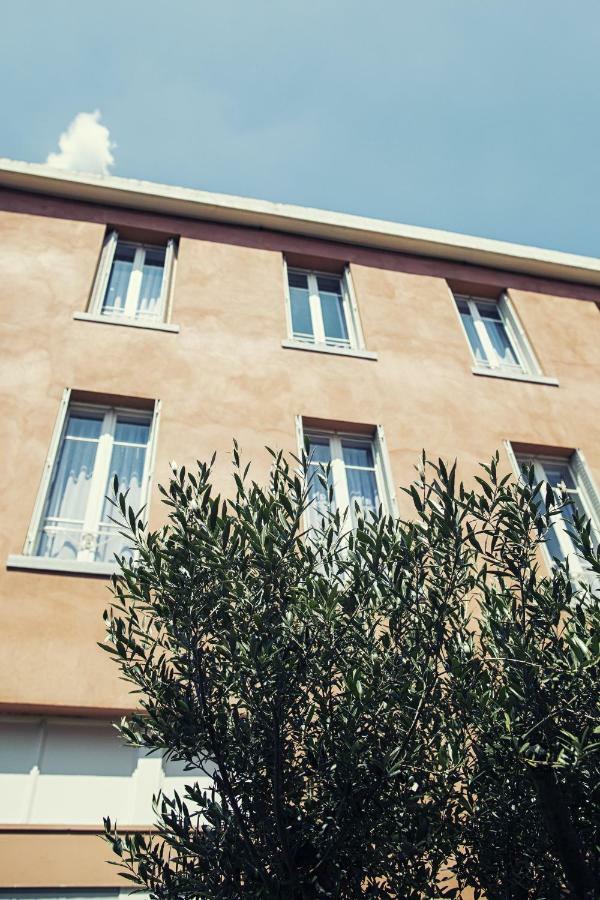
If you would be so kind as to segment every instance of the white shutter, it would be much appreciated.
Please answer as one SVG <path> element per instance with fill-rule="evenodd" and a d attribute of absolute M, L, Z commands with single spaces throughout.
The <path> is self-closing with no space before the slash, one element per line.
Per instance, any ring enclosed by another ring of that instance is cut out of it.
<path fill-rule="evenodd" d="M 149 440 L 146 457 L 144 479 L 144 492 L 142 498 L 142 503 L 145 507 L 144 516 L 144 520 L 147 524 L 149 520 L 149 508 L 151 496 L 155 465 L 157 446 L 158 428 L 161 409 L 161 400 L 155 400 L 154 407 L 149 436 Z"/>
<path fill-rule="evenodd" d="M 541 369 L 525 332 L 506 292 L 501 294 L 498 303 L 498 307 L 502 317 L 512 333 L 517 343 L 516 349 L 520 356 L 526 370 L 530 374 L 541 374 Z"/>
<path fill-rule="evenodd" d="M 361 325 L 360 317 L 349 266 L 345 266 L 342 278 L 342 288 L 346 307 L 350 312 L 349 330 L 352 332 L 351 337 L 351 344 L 358 349 L 365 349 L 365 343 Z"/>
<path fill-rule="evenodd" d="M 170 317 L 170 305 L 171 287 L 173 282 L 176 256 L 176 243 L 175 238 L 171 238 L 167 241 L 160 300 L 158 305 L 159 315 L 164 322 L 168 321 Z"/>
<path fill-rule="evenodd" d="M 106 291 L 111 268 L 118 240 L 118 232 L 114 229 L 106 236 L 100 258 L 89 305 L 89 312 L 96 314 L 100 314 Z"/>
<path fill-rule="evenodd" d="M 288 339 L 293 339 L 293 331 L 291 311 L 291 302 L 289 288 L 288 268 L 285 256 L 283 254 L 282 259 L 283 269 L 284 287 L 285 309 L 287 332 Z"/>
<path fill-rule="evenodd" d="M 570 461 L 577 480 L 581 484 L 585 498 L 592 514 L 592 523 L 596 531 L 600 533 L 600 495 L 587 465 L 582 451 L 578 449 L 573 453 Z"/>
<path fill-rule="evenodd" d="M 65 388 L 62 395 L 43 471 L 41 480 L 32 514 L 31 520 L 24 547 L 24 555 L 33 555 L 34 547 L 39 528 L 42 515 L 45 505 L 55 461 L 60 444 L 70 400 L 71 388 Z"/>
<path fill-rule="evenodd" d="M 295 415 L 295 423 L 296 437 L 298 452 L 298 456 L 301 457 L 302 453 L 305 449 L 304 442 L 304 433 L 302 415 Z"/>
<path fill-rule="evenodd" d="M 390 460 L 383 426 L 377 424 L 376 433 L 376 454 L 380 469 L 389 514 L 396 518 L 399 517 L 399 511 L 396 496 Z"/>
<path fill-rule="evenodd" d="M 520 465 L 517 459 L 511 444 L 507 439 L 503 443 L 508 460 L 515 476 L 521 479 L 522 475 L 522 470 Z"/>

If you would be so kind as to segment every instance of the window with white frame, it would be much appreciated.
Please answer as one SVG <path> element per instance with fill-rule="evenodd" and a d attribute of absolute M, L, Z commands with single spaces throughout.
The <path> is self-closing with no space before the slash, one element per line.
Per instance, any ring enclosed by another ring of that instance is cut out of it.
<path fill-rule="evenodd" d="M 600 538 L 600 501 L 581 451 L 576 451 L 568 456 L 535 456 L 520 453 L 516 455 L 516 462 L 520 471 L 527 465 L 533 465 L 536 482 L 545 482 L 559 495 L 565 494 L 569 502 L 555 518 L 554 523 L 546 538 L 546 550 L 551 558 L 561 561 L 568 560 L 572 571 L 577 572 L 582 568 L 571 533 L 574 511 L 589 518 L 596 543 Z M 543 503 L 543 495 L 539 502 Z"/>
<path fill-rule="evenodd" d="M 46 718 L 8 716 L 0 718 L 0 821 L 4 824 L 101 826 L 104 815 L 123 824 L 142 825 L 153 823 L 152 797 L 160 790 L 170 798 L 175 791 L 182 797 L 186 785 L 197 781 L 205 789 L 212 788 L 212 765 L 186 769 L 185 764 L 172 761 L 159 751 L 148 756 L 147 749 L 126 746 L 110 721 L 51 717 Z"/>
<path fill-rule="evenodd" d="M 50 462 L 48 483 L 41 488 L 45 494 L 39 521 L 31 534 L 26 552 L 41 557 L 88 562 L 112 562 L 115 554 L 128 555 L 127 541 L 120 533 L 120 526 L 111 520 L 119 517 L 107 497 L 112 490 L 113 477 L 117 474 L 121 490 L 129 490 L 128 502 L 136 511 L 146 503 L 149 474 L 149 450 L 153 437 L 153 414 L 147 411 L 88 405 L 74 402 L 68 406 L 54 458 Z"/>
<path fill-rule="evenodd" d="M 112 230 L 107 237 L 103 249 L 93 293 L 90 312 L 113 319 L 134 320 L 143 325 L 166 321 L 169 297 L 175 258 L 175 239 L 170 239 L 164 246 L 131 242 L 120 238 L 118 232 Z"/>
<path fill-rule="evenodd" d="M 385 512 L 390 512 L 395 505 L 389 476 L 389 468 L 382 444 L 383 436 L 380 428 L 373 437 L 356 434 L 319 431 L 308 429 L 303 435 L 308 447 L 309 465 L 309 482 L 312 504 L 309 510 L 309 520 L 312 525 L 318 525 L 323 515 L 329 508 L 331 492 L 333 507 L 341 512 L 348 511 L 353 528 L 356 526 L 356 509 L 364 514 L 376 513 L 381 504 Z"/>
<path fill-rule="evenodd" d="M 539 368 L 525 335 L 506 295 L 502 295 L 498 300 L 456 294 L 455 301 L 472 354 L 477 368 L 513 374 L 539 374 Z"/>
<path fill-rule="evenodd" d="M 353 296 L 348 269 L 342 276 L 292 268 L 287 268 L 287 299 L 290 336 L 296 341 L 317 346 L 344 349 L 363 349 L 363 343 L 356 305 Z"/>

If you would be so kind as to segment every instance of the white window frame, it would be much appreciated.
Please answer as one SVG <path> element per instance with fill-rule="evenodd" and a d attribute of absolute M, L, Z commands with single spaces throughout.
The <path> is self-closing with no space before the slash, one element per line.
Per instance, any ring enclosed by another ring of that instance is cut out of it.
<path fill-rule="evenodd" d="M 515 312 L 507 293 L 503 292 L 498 299 L 457 293 L 453 293 L 455 309 L 475 366 L 478 370 L 502 373 L 539 376 L 541 371 L 530 344 Z M 514 366 L 503 364 L 496 352 L 490 339 L 482 317 L 477 307 L 477 302 L 494 304 L 498 310 L 500 318 L 518 363 Z M 466 302 L 468 306 L 475 330 L 486 355 L 488 362 L 478 360 L 472 347 L 458 307 L 458 301 Z"/>
<path fill-rule="evenodd" d="M 358 308 L 349 266 L 345 266 L 342 274 L 316 270 L 310 270 L 295 266 L 289 266 L 283 258 L 287 328 L 290 341 L 312 347 L 333 349 L 365 351 L 365 345 Z M 327 339 L 324 328 L 321 303 L 317 277 L 335 278 L 340 282 L 343 312 L 349 340 Z M 293 330 L 289 278 L 289 273 L 299 274 L 307 277 L 308 283 L 310 313 L 314 336 L 295 334 Z"/>
<path fill-rule="evenodd" d="M 160 401 L 155 401 L 153 410 L 71 401 L 71 389 L 66 389 L 63 394 L 45 466 L 23 552 L 24 556 L 53 563 L 59 568 L 63 562 L 67 568 L 77 563 L 100 565 L 107 564 L 95 559 L 95 549 L 101 533 L 101 517 L 108 484 L 114 437 L 118 416 L 126 416 L 149 424 L 140 500 L 144 522 L 148 517 L 148 504 L 156 451 L 156 440 L 160 410 Z M 104 414 L 96 454 L 78 553 L 75 560 L 57 560 L 36 553 L 44 521 L 53 476 L 65 436 L 69 415 L 72 411 Z"/>
<path fill-rule="evenodd" d="M 176 262 L 176 238 L 170 238 L 165 245 L 157 245 L 120 239 L 118 231 L 112 230 L 106 235 L 100 258 L 89 306 L 89 313 L 108 321 L 135 321 L 141 323 L 168 322 L 170 314 L 172 287 Z M 109 282 L 110 274 L 118 245 L 131 247 L 135 249 L 132 271 L 130 277 L 124 307 L 121 312 L 103 312 L 103 306 Z M 138 309 L 139 296 L 142 282 L 144 261 L 147 250 L 160 250 L 165 252 L 160 298 L 155 312 L 151 314 L 139 314 Z"/>
<path fill-rule="evenodd" d="M 522 465 L 526 463 L 532 463 L 536 482 L 547 482 L 543 463 L 554 464 L 558 463 L 567 464 L 575 485 L 583 508 L 591 523 L 592 531 L 596 541 L 600 540 L 600 496 L 588 468 L 582 450 L 576 449 L 571 454 L 557 455 L 540 453 L 532 454 L 515 451 L 510 442 L 504 442 L 514 472 L 521 479 L 523 478 Z M 553 529 L 562 552 L 569 563 L 571 572 L 577 577 L 588 577 L 589 573 L 577 554 L 575 546 L 568 532 L 567 524 L 562 516 L 555 516 Z M 542 549 L 549 569 L 553 568 L 553 559 L 546 545 Z"/>
<path fill-rule="evenodd" d="M 346 510 L 349 517 L 352 513 L 346 474 L 346 468 L 343 458 L 342 439 L 350 440 L 354 442 L 363 443 L 372 449 L 375 479 L 379 500 L 384 512 L 397 517 L 398 511 L 389 458 L 383 427 L 379 424 L 370 436 L 360 432 L 330 430 L 303 426 L 302 416 L 296 416 L 296 426 L 299 454 L 304 451 L 306 438 L 314 437 L 325 438 L 329 440 L 333 489 L 336 508 L 343 514 Z"/>

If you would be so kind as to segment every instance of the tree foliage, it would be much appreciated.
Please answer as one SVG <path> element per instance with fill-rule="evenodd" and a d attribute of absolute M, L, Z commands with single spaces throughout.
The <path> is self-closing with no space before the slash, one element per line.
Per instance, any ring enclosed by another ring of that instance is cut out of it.
<path fill-rule="evenodd" d="M 177 468 L 162 497 L 168 509 L 167 526 L 150 533 L 115 482 L 115 507 L 126 519 L 135 555 L 121 561 L 121 574 L 114 579 L 114 601 L 106 616 L 108 649 L 139 696 L 140 711 L 120 724 L 124 739 L 206 771 L 214 785 L 209 792 L 191 778 L 183 796 L 157 796 L 155 833 L 120 835 L 109 818 L 104 826 L 126 876 L 158 898 L 352 898 L 357 897 L 418 898 L 456 896 L 467 884 L 487 898 L 598 898 L 599 740 L 597 682 L 600 653 L 600 603 L 589 584 L 576 586 L 565 565 L 544 576 L 538 551 L 564 500 L 528 478 L 518 483 L 497 473 L 498 457 L 482 469 L 475 491 L 456 482 L 456 468 L 422 460 L 416 481 L 405 491 L 414 510 L 408 520 L 357 512 L 353 532 L 346 516 L 332 510 L 308 533 L 304 526 L 311 496 L 306 457 L 291 462 L 275 452 L 268 485 L 253 482 L 233 448 L 234 497 L 226 500 L 214 493 L 210 464 L 199 463 L 194 473 Z M 588 524 L 575 516 L 574 528 L 585 563 L 600 575 L 600 562 Z"/>

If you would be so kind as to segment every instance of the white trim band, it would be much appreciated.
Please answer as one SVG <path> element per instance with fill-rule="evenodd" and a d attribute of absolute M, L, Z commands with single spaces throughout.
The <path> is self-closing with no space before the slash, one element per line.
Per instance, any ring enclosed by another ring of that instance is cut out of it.
<path fill-rule="evenodd" d="M 371 351 L 340 347 L 290 340 L 285 340 L 281 342 L 282 348 L 316 352 L 372 360 L 378 360 L 378 354 Z"/>
<path fill-rule="evenodd" d="M 557 378 L 538 375 L 533 373 L 511 372 L 505 369 L 492 369 L 474 366 L 471 370 L 475 375 L 519 381 L 558 387 L 560 382 Z"/>
<path fill-rule="evenodd" d="M 123 326 L 146 329 L 174 333 L 179 333 L 180 329 L 179 325 L 159 321 L 153 322 L 147 322 L 125 317 L 126 316 L 118 317 L 82 312 L 75 312 L 72 319 L 112 325 Z"/>
<path fill-rule="evenodd" d="M 76 560 L 68 560 L 57 558 L 12 554 L 7 557 L 6 569 L 20 569 L 73 574 L 110 577 L 113 573 L 118 572 L 117 563 Z"/>

